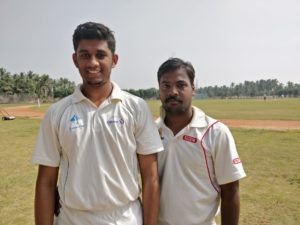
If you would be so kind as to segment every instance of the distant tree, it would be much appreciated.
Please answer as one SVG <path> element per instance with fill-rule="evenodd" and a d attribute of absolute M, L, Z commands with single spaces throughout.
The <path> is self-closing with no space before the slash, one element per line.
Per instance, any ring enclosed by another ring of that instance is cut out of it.
<path fill-rule="evenodd" d="M 72 94 L 75 88 L 75 84 L 74 82 L 70 82 L 68 79 L 64 78 L 59 78 L 58 80 L 54 80 L 53 85 L 53 93 L 55 98 L 61 98 L 69 95 Z"/>
<path fill-rule="evenodd" d="M 283 96 L 281 95 L 290 96 L 300 96 L 299 84 L 295 84 L 289 81 L 286 86 L 285 86 L 276 79 L 272 79 L 264 80 L 262 79 L 254 82 L 252 81 L 244 81 L 244 83 L 237 84 L 231 83 L 229 87 L 225 86 L 213 86 L 215 87 L 210 86 L 197 89 L 197 92 L 202 94 L 211 98 L 216 97 L 224 98 L 225 97 L 236 97 L 245 96 L 252 97 L 268 95 L 271 96 Z"/>
<path fill-rule="evenodd" d="M 31 71 L 26 73 L 22 72 L 19 74 L 11 74 L 3 68 L 0 68 L 0 93 L 12 95 L 15 94 L 28 94 L 35 95 L 40 98 L 48 98 L 50 97 L 61 98 L 71 94 L 74 90 L 76 84 L 65 78 L 60 78 L 55 80 L 49 77 L 51 76 L 45 74 L 41 75 L 36 74 Z M 223 85 L 219 87 L 218 85 L 213 86 L 201 87 L 196 90 L 196 93 L 212 98 L 219 97 L 219 98 L 236 97 L 245 96 L 252 97 L 268 95 L 275 96 L 293 96 L 295 97 L 300 96 L 300 84 L 296 84 L 290 81 L 285 85 L 281 83 L 276 79 L 270 79 L 264 80 L 263 79 L 256 81 L 244 81 L 244 83 L 236 84 L 232 82 L 229 87 Z M 147 89 L 140 89 L 136 90 L 134 89 L 124 90 L 130 93 L 145 99 L 158 98 L 158 90 L 154 88 Z"/>
<path fill-rule="evenodd" d="M 4 68 L 0 68 L 0 93 L 13 94 L 14 92 L 13 88 L 14 86 L 13 80 L 9 72 L 7 72 Z"/>

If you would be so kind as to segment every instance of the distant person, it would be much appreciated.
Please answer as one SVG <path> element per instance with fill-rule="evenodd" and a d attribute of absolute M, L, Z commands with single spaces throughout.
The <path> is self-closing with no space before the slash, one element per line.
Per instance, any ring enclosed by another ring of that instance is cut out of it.
<path fill-rule="evenodd" d="M 73 41 L 74 49 L 73 60 L 82 78 L 82 84 L 77 86 L 73 94 L 52 105 L 46 114 L 41 126 L 32 160 L 39 165 L 36 187 L 35 202 L 35 225 L 53 224 L 64 225 L 109 225 L 113 224 L 126 225 L 157 225 L 157 220 L 159 204 L 159 186 L 157 170 L 157 153 L 163 149 L 158 132 L 147 105 L 145 101 L 121 90 L 119 86 L 110 80 L 111 71 L 116 65 L 118 61 L 118 56 L 115 52 L 115 39 L 111 29 L 101 24 L 92 22 L 88 22 L 78 26 L 73 35 Z M 54 217 L 55 201 L 55 190 L 57 185 L 58 173 L 60 174 L 58 187 L 61 207 L 58 217 Z M 139 170 L 141 175 L 142 185 L 142 208 L 140 203 Z"/>
<path fill-rule="evenodd" d="M 241 161 L 238 155 L 233 137 L 227 126 L 220 122 L 208 116 L 198 108 L 192 105 L 192 98 L 195 93 L 194 79 L 195 73 L 193 66 L 189 63 L 177 58 L 171 58 L 162 64 L 159 68 L 157 73 L 159 86 L 159 93 L 162 104 L 161 115 L 157 122 L 165 150 L 162 152 L 158 153 L 158 161 L 161 190 L 159 225 L 210 225 L 215 224 L 214 219 L 218 211 L 220 201 L 221 203 L 221 219 L 223 225 L 237 225 L 239 218 L 240 201 L 239 196 L 239 179 L 246 176 L 242 166 Z"/>

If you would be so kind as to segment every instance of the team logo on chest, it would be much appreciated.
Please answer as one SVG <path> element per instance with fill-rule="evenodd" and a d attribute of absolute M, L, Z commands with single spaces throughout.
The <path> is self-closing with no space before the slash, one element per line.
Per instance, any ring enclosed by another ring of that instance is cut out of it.
<path fill-rule="evenodd" d="M 192 143 L 196 143 L 197 142 L 197 138 L 191 136 L 185 135 L 183 137 L 184 142 L 185 141 L 187 141 Z"/>
<path fill-rule="evenodd" d="M 79 116 L 74 114 L 71 118 L 70 121 L 71 125 L 70 123 L 70 128 L 71 130 L 84 127 L 84 125 L 83 121 Z"/>
<path fill-rule="evenodd" d="M 111 126 L 112 125 L 120 125 L 118 126 L 124 125 L 124 121 L 125 122 L 123 118 L 115 117 L 113 117 L 107 120 L 107 124 Z"/>

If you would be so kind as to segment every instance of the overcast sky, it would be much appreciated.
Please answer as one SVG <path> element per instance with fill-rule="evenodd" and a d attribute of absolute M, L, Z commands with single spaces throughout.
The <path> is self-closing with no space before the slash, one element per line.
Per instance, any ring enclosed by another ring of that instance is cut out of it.
<path fill-rule="evenodd" d="M 122 88 L 144 88 L 157 87 L 156 74 L 159 65 L 170 57 L 178 57 L 191 62 L 195 68 L 198 87 L 213 85 L 227 85 L 262 79 L 277 79 L 284 84 L 288 81 L 300 84 L 300 0 L 294 0 L 121 0 L 0 0 L 0 66 L 12 73 L 26 72 L 30 70 L 39 74 L 49 74 L 52 78 L 65 77 L 79 84 L 81 78 L 72 61 L 72 34 L 77 25 L 89 21 L 102 22 L 114 31 L 117 42 L 117 52 L 119 56 L 119 63 L 112 73 L 112 80 L 116 81 Z"/>

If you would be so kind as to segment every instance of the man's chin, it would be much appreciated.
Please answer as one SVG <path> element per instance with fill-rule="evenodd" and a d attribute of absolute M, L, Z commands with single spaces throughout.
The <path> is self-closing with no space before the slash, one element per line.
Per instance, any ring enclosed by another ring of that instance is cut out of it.
<path fill-rule="evenodd" d="M 185 114 L 186 110 L 183 108 L 182 107 L 178 108 L 164 107 L 165 112 L 170 115 L 173 116 L 180 116 L 184 114 Z"/>
<path fill-rule="evenodd" d="M 106 82 L 102 80 L 98 81 L 100 80 L 97 81 L 97 80 L 93 81 L 87 81 L 87 85 L 93 87 L 99 87 L 103 86 Z"/>

